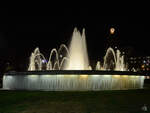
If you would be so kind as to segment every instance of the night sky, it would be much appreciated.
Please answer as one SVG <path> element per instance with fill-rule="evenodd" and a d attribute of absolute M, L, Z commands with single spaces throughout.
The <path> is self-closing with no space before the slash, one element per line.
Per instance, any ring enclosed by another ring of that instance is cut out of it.
<path fill-rule="evenodd" d="M 77 27 L 81 32 L 83 28 L 85 28 L 89 58 L 91 61 L 96 60 L 100 60 L 104 56 L 105 50 L 105 43 L 108 36 L 110 27 L 114 27 L 116 30 L 116 37 L 118 37 L 119 41 L 121 47 L 126 49 L 128 48 L 134 52 L 134 55 L 141 56 L 150 55 L 150 40 L 149 42 L 150 34 L 150 26 L 147 15 L 142 16 L 138 15 L 137 16 L 123 15 L 122 16 L 108 15 L 104 16 L 100 14 L 92 14 L 87 11 L 84 14 L 83 11 L 76 13 L 72 14 L 71 12 L 58 12 L 62 14 L 54 15 L 50 13 L 46 16 L 32 16 L 32 12 L 34 15 L 34 11 L 30 12 L 30 16 L 24 16 L 27 15 L 21 12 L 22 16 L 16 16 L 12 14 L 8 16 L 6 9 L 4 16 L 5 18 L 9 17 L 12 21 L 0 24 L 0 50 L 1 52 L 0 56 L 1 68 L 9 62 L 13 67 L 15 71 L 27 70 L 27 66 L 31 52 L 37 47 L 39 47 L 41 52 L 48 58 L 50 50 L 53 48 L 59 48 L 60 44 L 64 43 L 64 44 L 68 45 L 71 39 L 72 33 L 74 28 Z"/>

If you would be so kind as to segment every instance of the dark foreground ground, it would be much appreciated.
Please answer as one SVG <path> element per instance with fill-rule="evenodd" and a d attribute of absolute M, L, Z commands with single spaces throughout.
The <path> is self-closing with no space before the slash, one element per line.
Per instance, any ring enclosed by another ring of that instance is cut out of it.
<path fill-rule="evenodd" d="M 148 109 L 150 112 L 150 89 L 146 88 L 148 89 L 137 90 L 115 91 L 102 91 L 92 92 L 88 91 L 80 92 L 76 91 L 70 92 L 52 92 L 32 91 L 6 91 L 0 90 L 0 113 L 142 113 L 141 110 L 141 106 L 142 108 L 143 104 L 147 104 Z"/>

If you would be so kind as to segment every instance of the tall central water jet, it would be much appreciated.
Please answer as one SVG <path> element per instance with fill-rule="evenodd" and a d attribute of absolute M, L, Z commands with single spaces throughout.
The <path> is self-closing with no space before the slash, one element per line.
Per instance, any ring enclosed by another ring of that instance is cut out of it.
<path fill-rule="evenodd" d="M 76 29 L 78 28 L 75 28 L 73 34 L 71 42 L 69 48 L 69 54 L 70 52 L 69 57 L 68 55 L 69 60 L 66 64 L 65 69 L 68 70 L 88 70 L 89 68 L 89 64 L 88 55 L 86 43 L 85 30 L 86 29 L 83 29 L 82 34 L 81 36 L 80 32 Z"/>

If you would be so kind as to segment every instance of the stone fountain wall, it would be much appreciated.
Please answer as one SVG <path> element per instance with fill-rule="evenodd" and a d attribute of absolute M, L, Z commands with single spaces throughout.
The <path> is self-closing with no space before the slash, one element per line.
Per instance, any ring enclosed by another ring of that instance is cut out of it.
<path fill-rule="evenodd" d="M 116 75 L 38 75 L 32 74 L 34 75 L 4 75 L 3 80 L 3 89 L 14 90 L 38 90 L 57 91 L 88 91 L 107 90 L 122 90 L 135 89 L 139 89 L 143 88 L 144 80 L 144 76 L 140 76 Z"/>

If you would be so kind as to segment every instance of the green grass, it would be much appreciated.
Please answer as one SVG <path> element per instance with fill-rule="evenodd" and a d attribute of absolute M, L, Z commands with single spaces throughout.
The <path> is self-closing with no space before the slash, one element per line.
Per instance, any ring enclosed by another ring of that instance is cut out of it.
<path fill-rule="evenodd" d="M 80 92 L 76 91 L 68 92 L 70 91 L 65 92 L 59 91 L 61 92 L 57 92 L 27 91 L 0 91 L 0 113 L 141 113 L 140 110 L 142 105 L 146 103 L 149 108 L 150 102 L 150 91 L 149 89 L 145 89 L 143 90 L 139 90 L 109 91 L 98 91 L 94 92 L 86 91 Z"/>

